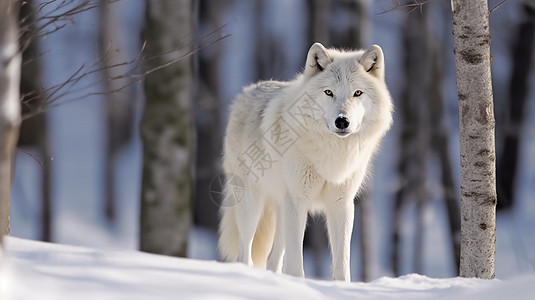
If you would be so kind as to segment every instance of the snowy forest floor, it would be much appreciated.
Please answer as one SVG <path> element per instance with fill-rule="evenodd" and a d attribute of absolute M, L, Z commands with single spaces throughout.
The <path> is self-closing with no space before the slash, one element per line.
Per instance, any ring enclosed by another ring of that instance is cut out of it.
<path fill-rule="evenodd" d="M 353 282 L 348 283 L 297 278 L 248 267 L 244 265 L 168 257 L 129 250 L 111 250 L 53 244 L 9 237 L 0 270 L 0 299 L 7 300 L 38 299 L 42 300 L 83 299 L 152 299 L 340 299 L 344 298 L 363 299 L 466 299 L 474 300 L 513 299 L 530 299 L 535 293 L 535 274 L 529 274 L 505 281 L 458 278 L 435 279 L 415 274 L 394 278 L 383 277 L 368 283 Z"/>

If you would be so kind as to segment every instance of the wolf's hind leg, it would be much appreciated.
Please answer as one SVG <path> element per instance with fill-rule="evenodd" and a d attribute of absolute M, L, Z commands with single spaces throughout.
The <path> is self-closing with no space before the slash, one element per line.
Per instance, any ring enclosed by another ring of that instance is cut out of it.
<path fill-rule="evenodd" d="M 244 200 L 237 204 L 236 209 L 236 221 L 239 232 L 239 261 L 250 266 L 253 266 L 252 251 L 253 241 L 263 210 L 263 205 L 259 199 L 249 189 L 244 196 Z"/>

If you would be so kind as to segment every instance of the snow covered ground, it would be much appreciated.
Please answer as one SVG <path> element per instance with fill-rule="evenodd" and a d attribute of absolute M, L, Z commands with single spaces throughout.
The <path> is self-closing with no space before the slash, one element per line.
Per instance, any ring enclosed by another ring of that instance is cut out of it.
<path fill-rule="evenodd" d="M 118 299 L 142 300 L 175 299 L 369 299 L 467 299 L 474 300 L 531 299 L 535 293 L 535 275 L 531 274 L 505 281 L 458 278 L 433 279 L 422 275 L 411 274 L 396 278 L 383 277 L 369 283 L 323 281 L 293 277 L 253 268 L 240 264 L 228 264 L 212 261 L 176 258 L 139 252 L 131 250 L 111 250 L 52 244 L 8 237 L 5 254 L 0 271 L 0 300 L 22 300 L 37 299 L 41 300 L 86 299 Z"/>

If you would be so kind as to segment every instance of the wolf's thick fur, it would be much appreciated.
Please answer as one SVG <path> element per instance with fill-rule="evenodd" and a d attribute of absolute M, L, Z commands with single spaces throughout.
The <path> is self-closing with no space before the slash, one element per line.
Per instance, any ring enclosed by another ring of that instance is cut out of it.
<path fill-rule="evenodd" d="M 353 200 L 366 175 L 370 160 L 392 123 L 392 101 L 384 80 L 384 60 L 381 48 L 374 45 L 366 51 L 347 52 L 324 48 L 321 44 L 315 43 L 308 52 L 304 73 L 289 82 L 266 81 L 257 83 L 245 88 L 232 105 L 224 143 L 224 170 L 228 177 L 235 176 L 239 183 L 227 184 L 221 212 L 219 247 L 220 254 L 226 261 L 238 261 L 297 276 L 304 276 L 302 251 L 304 234 L 308 212 L 321 212 L 325 214 L 332 255 L 333 279 L 350 281 L 349 261 L 351 236 L 354 214 Z"/>

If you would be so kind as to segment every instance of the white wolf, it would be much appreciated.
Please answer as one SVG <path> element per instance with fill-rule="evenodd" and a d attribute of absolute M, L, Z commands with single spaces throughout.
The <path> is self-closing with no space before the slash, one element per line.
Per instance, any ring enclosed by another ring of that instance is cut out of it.
<path fill-rule="evenodd" d="M 224 259 L 262 267 L 296 276 L 304 276 L 302 249 L 308 213 L 323 212 L 325 216 L 332 255 L 333 275 L 334 280 L 350 281 L 350 242 L 354 216 L 354 198 L 366 175 L 369 163 L 382 138 L 391 126 L 393 105 L 384 78 L 384 57 L 381 47 L 374 45 L 366 51 L 347 52 L 324 48 L 320 43 L 314 43 L 308 53 L 304 72 L 289 82 L 267 81 L 257 83 L 245 88 L 232 104 L 224 144 L 223 167 L 228 180 L 221 209 L 219 233 L 219 252 Z"/>

